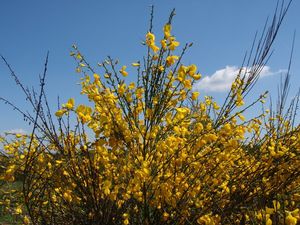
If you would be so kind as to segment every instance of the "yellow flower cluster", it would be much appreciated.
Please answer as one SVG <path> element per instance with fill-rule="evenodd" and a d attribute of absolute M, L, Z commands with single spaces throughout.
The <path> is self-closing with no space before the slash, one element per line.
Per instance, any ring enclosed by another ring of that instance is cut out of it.
<path fill-rule="evenodd" d="M 149 32 L 148 32 L 146 36 L 146 44 L 155 52 L 157 52 L 159 49 L 159 47 L 155 45 L 155 35 L 153 33 Z"/>
<path fill-rule="evenodd" d="M 24 224 L 98 224 L 101 220 L 105 224 L 159 224 L 203 224 L 207 225 L 226 224 L 285 224 L 294 225 L 300 222 L 300 132 L 299 127 L 292 127 L 287 118 L 280 116 L 273 118 L 264 113 L 247 121 L 243 115 L 244 111 L 230 110 L 224 106 L 220 107 L 212 97 L 202 96 L 192 88 L 194 83 L 202 77 L 195 64 L 184 65 L 179 57 L 172 53 L 179 44 L 171 33 L 171 23 L 164 25 L 161 49 L 155 45 L 155 35 L 149 32 L 146 36 L 146 43 L 153 51 L 149 51 L 144 71 L 140 71 L 140 63 L 132 63 L 138 72 L 137 82 L 132 82 L 128 86 L 122 78 L 127 76 L 126 66 L 116 69 L 116 63 L 109 59 L 100 64 L 104 72 L 97 74 L 91 70 L 91 78 L 86 71 L 81 81 L 82 94 L 87 96 L 90 105 L 82 104 L 77 105 L 72 97 L 55 114 L 59 119 L 59 129 L 54 130 L 54 124 L 47 126 L 40 126 L 40 134 L 30 135 L 15 134 L 12 138 L 2 138 L 4 158 L 2 156 L 1 182 L 11 184 L 19 180 L 23 182 L 23 189 L 8 192 L 1 190 L 1 204 L 9 211 L 13 207 L 14 213 L 22 217 Z M 230 104 L 240 107 L 244 105 L 243 96 L 245 85 L 237 78 L 233 84 Z M 79 64 L 83 62 L 84 56 L 78 52 L 74 52 Z M 155 54 L 160 49 L 160 55 Z M 17 198 L 24 200 L 18 202 Z"/>

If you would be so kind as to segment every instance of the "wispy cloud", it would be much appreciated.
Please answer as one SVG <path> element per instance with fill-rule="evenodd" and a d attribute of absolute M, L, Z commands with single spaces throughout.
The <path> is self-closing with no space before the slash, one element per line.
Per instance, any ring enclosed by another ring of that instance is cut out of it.
<path fill-rule="evenodd" d="M 218 70 L 211 75 L 210 76 L 206 76 L 194 85 L 194 89 L 197 90 L 203 90 L 209 92 L 222 92 L 226 91 L 230 89 L 232 83 L 236 77 L 240 69 L 239 67 L 235 66 L 226 66 L 225 68 Z M 273 75 L 280 74 L 286 72 L 286 70 L 271 71 L 271 68 L 268 66 L 264 66 L 260 74 L 260 77 L 272 76 Z M 244 67 L 243 69 L 247 71 L 249 71 L 251 68 Z"/>
<path fill-rule="evenodd" d="M 16 129 L 9 130 L 4 132 L 4 133 L 15 134 L 26 134 L 27 133 L 24 129 L 20 128 L 16 128 Z"/>

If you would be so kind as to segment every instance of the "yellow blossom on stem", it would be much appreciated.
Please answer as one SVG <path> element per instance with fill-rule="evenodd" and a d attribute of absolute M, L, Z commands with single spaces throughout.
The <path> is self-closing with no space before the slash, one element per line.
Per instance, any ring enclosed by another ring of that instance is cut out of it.
<path fill-rule="evenodd" d="M 140 63 L 132 63 L 132 66 L 135 67 L 139 67 L 140 65 Z"/>
<path fill-rule="evenodd" d="M 15 209 L 15 213 L 18 214 L 22 214 L 23 210 L 22 210 L 21 206 L 19 206 Z"/>
<path fill-rule="evenodd" d="M 25 225 L 30 224 L 30 218 L 29 220 L 28 216 L 25 215 L 23 219 L 24 224 L 27 224 Z"/>
<path fill-rule="evenodd" d="M 174 64 L 179 58 L 178 56 L 172 55 L 173 56 L 168 56 L 166 59 L 166 63 L 168 67 Z"/>
<path fill-rule="evenodd" d="M 164 212 L 163 215 L 163 219 L 166 220 L 168 219 L 170 215 L 168 214 L 170 213 Z"/>
<path fill-rule="evenodd" d="M 128 76 L 128 72 L 125 71 L 127 67 L 126 66 L 122 66 L 121 70 L 118 71 L 125 77 Z"/>
<path fill-rule="evenodd" d="M 188 66 L 187 71 L 188 69 L 188 73 L 191 77 L 192 76 L 197 72 L 197 66 L 193 64 L 189 65 L 191 66 Z"/>
<path fill-rule="evenodd" d="M 70 98 L 66 104 L 64 106 L 69 110 L 73 109 L 74 108 L 75 102 L 74 98 Z"/>
<path fill-rule="evenodd" d="M 150 32 L 149 31 L 146 35 L 146 44 L 149 46 L 155 42 L 155 35 Z"/>
<path fill-rule="evenodd" d="M 59 110 L 54 114 L 58 117 L 62 117 L 67 111 L 66 109 L 61 109 Z"/>
<path fill-rule="evenodd" d="M 184 87 L 189 90 L 192 88 L 192 84 L 191 80 L 184 80 L 183 83 Z"/>
<path fill-rule="evenodd" d="M 155 43 L 155 35 L 150 32 L 149 31 L 146 35 L 146 44 L 155 52 L 157 52 L 159 49 L 160 48 L 156 46 Z"/>
<path fill-rule="evenodd" d="M 92 119 L 91 117 L 92 109 L 90 107 L 83 105 L 79 105 L 76 110 L 76 112 L 82 123 L 86 123 Z"/>
<path fill-rule="evenodd" d="M 118 92 L 121 96 L 122 95 L 125 93 L 126 89 L 126 85 L 124 82 L 122 85 L 118 85 Z"/>
<path fill-rule="evenodd" d="M 171 24 L 167 23 L 164 27 L 163 29 L 164 33 L 164 38 L 167 39 L 171 36 L 171 32 L 170 34 L 171 30 Z"/>
<path fill-rule="evenodd" d="M 196 80 L 199 80 L 202 76 L 199 72 L 198 74 L 194 74 L 190 76 L 192 77 Z"/>
<path fill-rule="evenodd" d="M 295 217 L 290 213 L 289 212 L 285 219 L 287 225 L 296 225 L 298 220 L 296 217 Z"/>
<path fill-rule="evenodd" d="M 165 39 L 161 40 L 161 45 L 164 50 L 168 49 L 167 48 L 167 43 Z"/>
<path fill-rule="evenodd" d="M 144 89 L 142 88 L 137 88 L 136 91 L 136 95 L 138 99 L 141 99 L 143 95 L 144 91 Z"/>
<path fill-rule="evenodd" d="M 132 82 L 128 85 L 129 90 L 131 90 L 135 88 L 135 84 L 136 83 Z"/>
<path fill-rule="evenodd" d="M 172 52 L 173 51 L 181 44 L 179 42 L 175 40 L 175 37 L 170 37 L 169 40 L 170 44 L 169 42 L 169 48 Z"/>

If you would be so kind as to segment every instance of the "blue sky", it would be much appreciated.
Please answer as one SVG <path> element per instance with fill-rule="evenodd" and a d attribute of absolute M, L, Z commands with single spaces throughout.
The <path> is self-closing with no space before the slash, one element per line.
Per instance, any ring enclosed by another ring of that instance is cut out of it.
<path fill-rule="evenodd" d="M 102 60 L 108 55 L 119 59 L 122 64 L 128 64 L 134 61 L 141 59 L 145 52 L 145 48 L 140 44 L 148 30 L 150 5 L 155 5 L 154 20 L 154 31 L 159 37 L 163 25 L 166 21 L 171 10 L 176 7 L 173 33 L 181 43 L 190 42 L 194 43 L 183 61 L 187 64 L 192 63 L 198 65 L 199 70 L 206 78 L 205 88 L 202 87 L 201 94 L 213 95 L 220 102 L 225 93 L 220 85 L 218 91 L 213 86 L 217 87 L 216 78 L 225 72 L 228 76 L 220 76 L 226 84 L 224 77 L 229 79 L 235 68 L 241 65 L 245 51 L 249 49 L 256 31 L 261 31 L 267 17 L 272 15 L 277 0 L 228 0 L 224 1 L 212 0 L 162 0 L 158 1 L 134 0 L 112 0 L 108 1 L 94 0 L 29 0 L 25 1 L 15 0 L 2 0 L 0 7 L 0 52 L 9 62 L 24 84 L 30 86 L 38 86 L 38 76 L 43 70 L 43 64 L 47 51 L 50 51 L 47 81 L 47 88 L 49 102 L 55 108 L 58 94 L 63 102 L 70 97 L 75 97 L 79 102 L 84 100 L 78 94 L 81 88 L 76 84 L 80 78 L 75 72 L 75 63 L 69 55 L 72 44 L 76 43 L 82 52 L 93 65 Z M 300 85 L 299 73 L 300 69 L 300 1 L 294 0 L 292 5 L 284 22 L 274 46 L 275 51 L 265 71 L 265 75 L 258 83 L 253 93 L 253 98 L 266 89 L 271 91 L 272 97 L 276 98 L 276 90 L 280 77 L 280 71 L 287 68 L 294 30 L 297 32 L 292 70 L 292 95 Z M 0 96 L 8 99 L 23 109 L 27 105 L 21 91 L 17 89 L 6 68 L 1 61 L 0 66 Z M 19 114 L 13 111 L 6 105 L 0 103 L 0 132 L 18 129 L 28 129 Z M 129 76 L 129 81 L 135 78 Z"/>

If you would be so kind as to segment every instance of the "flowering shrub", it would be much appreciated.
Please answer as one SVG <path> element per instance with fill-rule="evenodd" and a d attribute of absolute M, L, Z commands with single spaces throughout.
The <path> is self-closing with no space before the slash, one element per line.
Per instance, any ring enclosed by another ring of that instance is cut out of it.
<path fill-rule="evenodd" d="M 182 61 L 184 54 L 191 44 L 184 45 L 182 51 L 178 50 L 181 46 L 172 33 L 173 11 L 163 30 L 163 37 L 159 42 L 150 28 L 145 38 L 146 55 L 145 60 L 132 63 L 135 73 L 129 72 L 128 67 L 109 57 L 103 62 L 98 64 L 100 72 L 95 71 L 75 45 L 70 55 L 77 61 L 76 71 L 82 74 L 81 81 L 82 93 L 90 101 L 89 105 L 78 104 L 72 97 L 56 111 L 57 123 L 53 122 L 47 102 L 42 103 L 45 94 L 43 90 L 44 77 L 41 82 L 40 101 L 28 92 L 24 92 L 32 102 L 37 116 L 23 115 L 33 123 L 34 128 L 31 135 L 14 134 L 10 139 L 2 138 L 3 147 L 1 183 L 22 182 L 22 187 L 17 190 L 1 192 L 1 203 L 8 212 L 18 215 L 25 224 L 154 224 L 295 224 L 300 220 L 299 208 L 300 200 L 300 167 L 300 137 L 299 126 L 293 125 L 297 101 L 292 102 L 288 110 L 283 110 L 287 86 L 283 88 L 277 110 L 266 111 L 247 121 L 243 115 L 249 107 L 264 101 L 266 94 L 262 94 L 253 104 L 245 105 L 244 98 L 253 86 L 268 57 L 268 53 L 285 13 L 275 18 L 271 27 L 265 35 L 267 41 L 259 47 L 265 51 L 257 56 L 247 71 L 241 69 L 232 85 L 224 104 L 219 106 L 211 97 L 206 96 L 200 101 L 201 93 L 193 90 L 193 84 L 202 77 L 195 64 L 184 65 Z M 138 81 L 127 84 L 123 77 L 136 77 Z"/>

